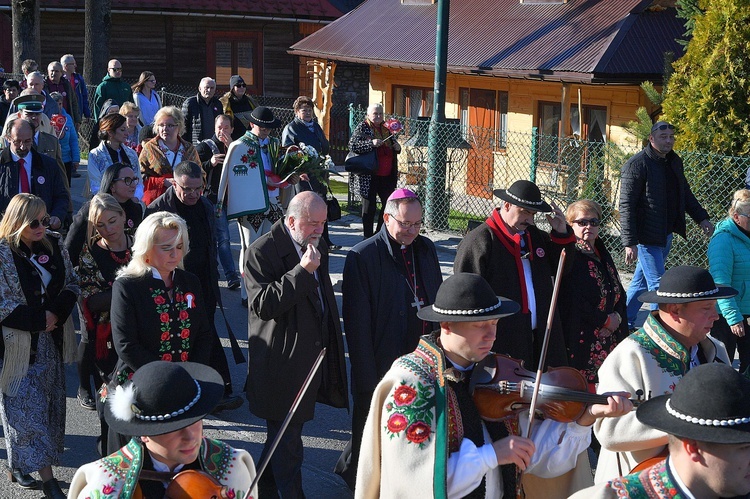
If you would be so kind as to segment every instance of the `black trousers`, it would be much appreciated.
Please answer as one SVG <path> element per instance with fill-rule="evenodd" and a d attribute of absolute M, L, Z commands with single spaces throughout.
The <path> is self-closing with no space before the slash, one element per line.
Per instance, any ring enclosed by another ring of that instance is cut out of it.
<path fill-rule="evenodd" d="M 231 375 L 225 353 L 215 326 L 214 319 L 216 311 L 216 303 L 214 302 L 212 307 L 208 307 L 208 317 L 212 332 L 213 332 L 211 354 L 209 360 L 209 365 L 217 371 L 221 376 L 224 382 L 225 388 L 225 396 L 231 395 L 232 391 L 232 386 Z"/>
<path fill-rule="evenodd" d="M 740 363 L 739 372 L 744 373 L 750 366 L 750 328 L 745 320 L 748 316 L 743 316 L 743 324 L 745 333 L 745 337 L 738 337 L 731 332 L 731 328 L 724 317 L 720 316 L 714 323 L 711 329 L 711 333 L 713 337 L 723 342 L 726 348 L 730 361 L 734 361 L 735 352 L 739 352 L 739 357 Z"/>
<path fill-rule="evenodd" d="M 302 477 L 301 473 L 304 449 L 302 439 L 303 422 L 296 422 L 293 418 L 281 439 L 267 467 L 258 482 L 258 494 L 260 498 L 304 499 L 305 497 L 302 486 Z M 277 435 L 281 429 L 282 421 L 266 420 L 267 428 L 267 438 L 259 462 L 263 461 Z"/>
<path fill-rule="evenodd" d="M 380 198 L 381 208 L 379 212 L 377 227 L 376 231 L 380 231 L 383 223 L 383 216 L 386 202 L 388 198 L 393 192 L 396 186 L 396 179 L 392 176 L 381 176 L 371 175 L 368 196 L 362 200 L 362 216 L 364 237 L 369 238 L 374 234 L 373 229 L 373 224 L 377 207 L 376 197 Z"/>

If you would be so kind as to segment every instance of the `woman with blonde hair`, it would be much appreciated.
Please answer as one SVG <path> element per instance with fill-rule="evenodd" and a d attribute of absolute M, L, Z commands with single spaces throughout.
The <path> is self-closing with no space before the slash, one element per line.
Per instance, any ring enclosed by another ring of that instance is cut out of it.
<path fill-rule="evenodd" d="M 40 474 L 45 497 L 60 498 L 65 497 L 53 475 L 52 466 L 58 464 L 64 448 L 65 422 L 65 375 L 63 363 L 75 360 L 76 340 L 70 314 L 79 292 L 73 270 L 59 234 L 47 230 L 50 218 L 43 200 L 31 194 L 20 193 L 12 198 L 0 223 L 0 265 L 2 272 L 0 279 L 0 322 L 3 334 L 3 356 L 0 374 L 0 413 L 7 447 L 9 478 L 24 488 L 38 488 L 39 482 L 29 475 L 35 470 Z"/>
<path fill-rule="evenodd" d="M 167 106 L 160 109 L 154 117 L 154 130 L 157 135 L 145 144 L 139 156 L 139 161 L 144 184 L 144 193 L 142 200 L 147 205 L 166 191 L 170 185 L 174 167 L 182 161 L 192 161 L 200 164 L 201 162 L 195 147 L 181 137 L 185 129 L 184 115 L 176 106 Z"/>
<path fill-rule="evenodd" d="M 138 81 L 131 88 L 133 92 L 133 101 L 138 108 L 140 108 L 139 121 L 140 125 L 143 126 L 153 123 L 156 114 L 162 106 L 161 100 L 156 88 L 157 81 L 153 72 L 147 71 L 142 72 Z"/>
<path fill-rule="evenodd" d="M 140 153 L 141 148 L 139 138 L 142 127 L 139 123 L 140 109 L 137 105 L 131 102 L 125 102 L 120 108 L 119 114 L 126 118 L 127 140 L 123 143 L 138 153 Z"/>
<path fill-rule="evenodd" d="M 740 291 L 736 297 L 718 300 L 719 318 L 713 325 L 711 334 L 725 344 L 730 359 L 734 358 L 735 351 L 738 351 L 740 363 L 739 369 L 742 374 L 750 367 L 750 345 L 748 321 L 750 314 L 750 251 L 750 190 L 740 189 L 734 193 L 728 212 L 728 216 L 717 224 L 708 246 L 709 270 L 717 285 L 729 285 Z"/>
<path fill-rule="evenodd" d="M 160 360 L 171 362 L 192 361 L 209 365 L 212 342 L 211 330 L 201 291 L 200 281 L 195 275 L 183 270 L 183 258 L 189 247 L 187 224 L 180 216 L 166 212 L 157 212 L 146 217 L 137 229 L 132 247 L 132 258 L 128 265 L 119 270 L 112 291 L 111 318 L 113 343 L 119 358 L 113 376 L 113 383 L 121 385 L 139 368 L 149 362 Z M 124 444 L 120 438 L 114 439 L 110 431 L 109 452 L 114 452 Z"/>

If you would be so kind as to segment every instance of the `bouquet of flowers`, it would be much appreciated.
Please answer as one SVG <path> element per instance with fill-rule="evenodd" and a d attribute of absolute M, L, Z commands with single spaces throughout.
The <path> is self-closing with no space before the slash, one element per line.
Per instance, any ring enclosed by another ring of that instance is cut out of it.
<path fill-rule="evenodd" d="M 385 127 L 391 131 L 392 135 L 396 135 L 401 132 L 402 132 L 404 128 L 402 124 L 395 118 L 391 118 L 384 122 Z"/>
<path fill-rule="evenodd" d="M 283 183 L 295 174 L 299 175 L 305 174 L 327 184 L 329 173 L 339 174 L 334 170 L 335 165 L 329 155 L 321 156 L 314 147 L 300 143 L 299 146 L 295 145 L 288 146 L 283 156 L 280 157 L 276 164 L 274 173 L 279 176 Z"/>

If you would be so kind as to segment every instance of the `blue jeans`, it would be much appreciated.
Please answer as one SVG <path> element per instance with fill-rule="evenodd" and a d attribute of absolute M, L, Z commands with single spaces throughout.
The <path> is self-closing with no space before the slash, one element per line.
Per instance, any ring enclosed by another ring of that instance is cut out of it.
<path fill-rule="evenodd" d="M 232 256 L 229 231 L 227 215 L 226 210 L 222 210 L 220 216 L 216 219 L 215 228 L 215 236 L 217 244 L 217 252 L 219 260 L 223 268 L 227 280 L 236 277 L 236 270 Z"/>
<path fill-rule="evenodd" d="M 665 262 L 671 248 L 673 234 L 668 234 L 665 247 L 639 244 L 637 246 L 638 252 L 637 263 L 632 280 L 627 291 L 627 316 L 628 324 L 630 328 L 634 327 L 637 316 L 641 303 L 637 298 L 641 293 L 658 289 L 661 277 L 665 271 Z M 657 304 L 650 304 L 650 310 L 657 310 Z"/>

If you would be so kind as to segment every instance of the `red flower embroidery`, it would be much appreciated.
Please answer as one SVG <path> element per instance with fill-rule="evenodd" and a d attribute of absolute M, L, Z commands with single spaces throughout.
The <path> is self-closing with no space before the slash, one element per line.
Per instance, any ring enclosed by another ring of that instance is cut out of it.
<path fill-rule="evenodd" d="M 235 499 L 236 495 L 234 489 L 228 489 L 226 493 L 228 499 Z"/>
<path fill-rule="evenodd" d="M 159 295 L 154 298 L 154 302 L 158 305 L 162 305 L 165 304 L 166 300 L 165 299 L 162 295 Z"/>
<path fill-rule="evenodd" d="M 253 161 L 249 163 L 249 167 L 252 169 L 256 169 L 258 165 L 258 163 L 254 161 Z"/>
<path fill-rule="evenodd" d="M 409 426 L 406 431 L 406 438 L 410 441 L 417 444 L 421 443 L 428 439 L 430 435 L 431 431 L 429 426 L 422 422 L 418 421 Z"/>
<path fill-rule="evenodd" d="M 179 319 L 182 321 L 186 320 L 188 318 L 188 314 L 186 310 L 181 310 L 179 314 Z"/>
<path fill-rule="evenodd" d="M 162 355 L 162 360 L 164 361 L 171 362 L 172 360 L 172 356 L 170 353 L 166 353 Z"/>
<path fill-rule="evenodd" d="M 178 302 L 182 302 L 183 300 L 183 294 L 178 292 L 176 292 L 175 295 L 175 301 Z"/>
<path fill-rule="evenodd" d="M 184 362 L 188 361 L 189 356 L 188 352 L 182 352 L 180 358 L 181 356 L 181 361 Z"/>
<path fill-rule="evenodd" d="M 190 335 L 190 330 L 188 329 L 182 329 L 180 335 L 181 338 L 183 339 L 187 339 Z"/>
<path fill-rule="evenodd" d="M 168 332 L 163 332 L 161 336 L 161 341 L 168 341 L 170 337 L 170 333 Z"/>
<path fill-rule="evenodd" d="M 247 154 L 243 155 L 242 155 L 240 159 L 242 163 L 247 163 L 249 158 Z"/>
<path fill-rule="evenodd" d="M 160 314 L 160 321 L 163 323 L 168 323 L 170 320 L 169 314 L 165 312 Z"/>
<path fill-rule="evenodd" d="M 401 385 L 395 390 L 394 395 L 394 400 L 397 406 L 402 406 L 411 404 L 415 400 L 416 396 L 416 392 L 412 387 L 405 385 Z"/>
<path fill-rule="evenodd" d="M 251 156 L 254 156 L 256 151 L 253 148 L 249 148 L 247 154 Z"/>
<path fill-rule="evenodd" d="M 398 433 L 402 431 L 406 428 L 408 422 L 404 415 L 397 413 L 393 413 L 389 418 L 387 424 L 388 430 L 393 433 Z"/>
<path fill-rule="evenodd" d="M 103 486 L 102 491 L 103 494 L 110 494 L 114 492 L 114 487 L 108 484 Z"/>

